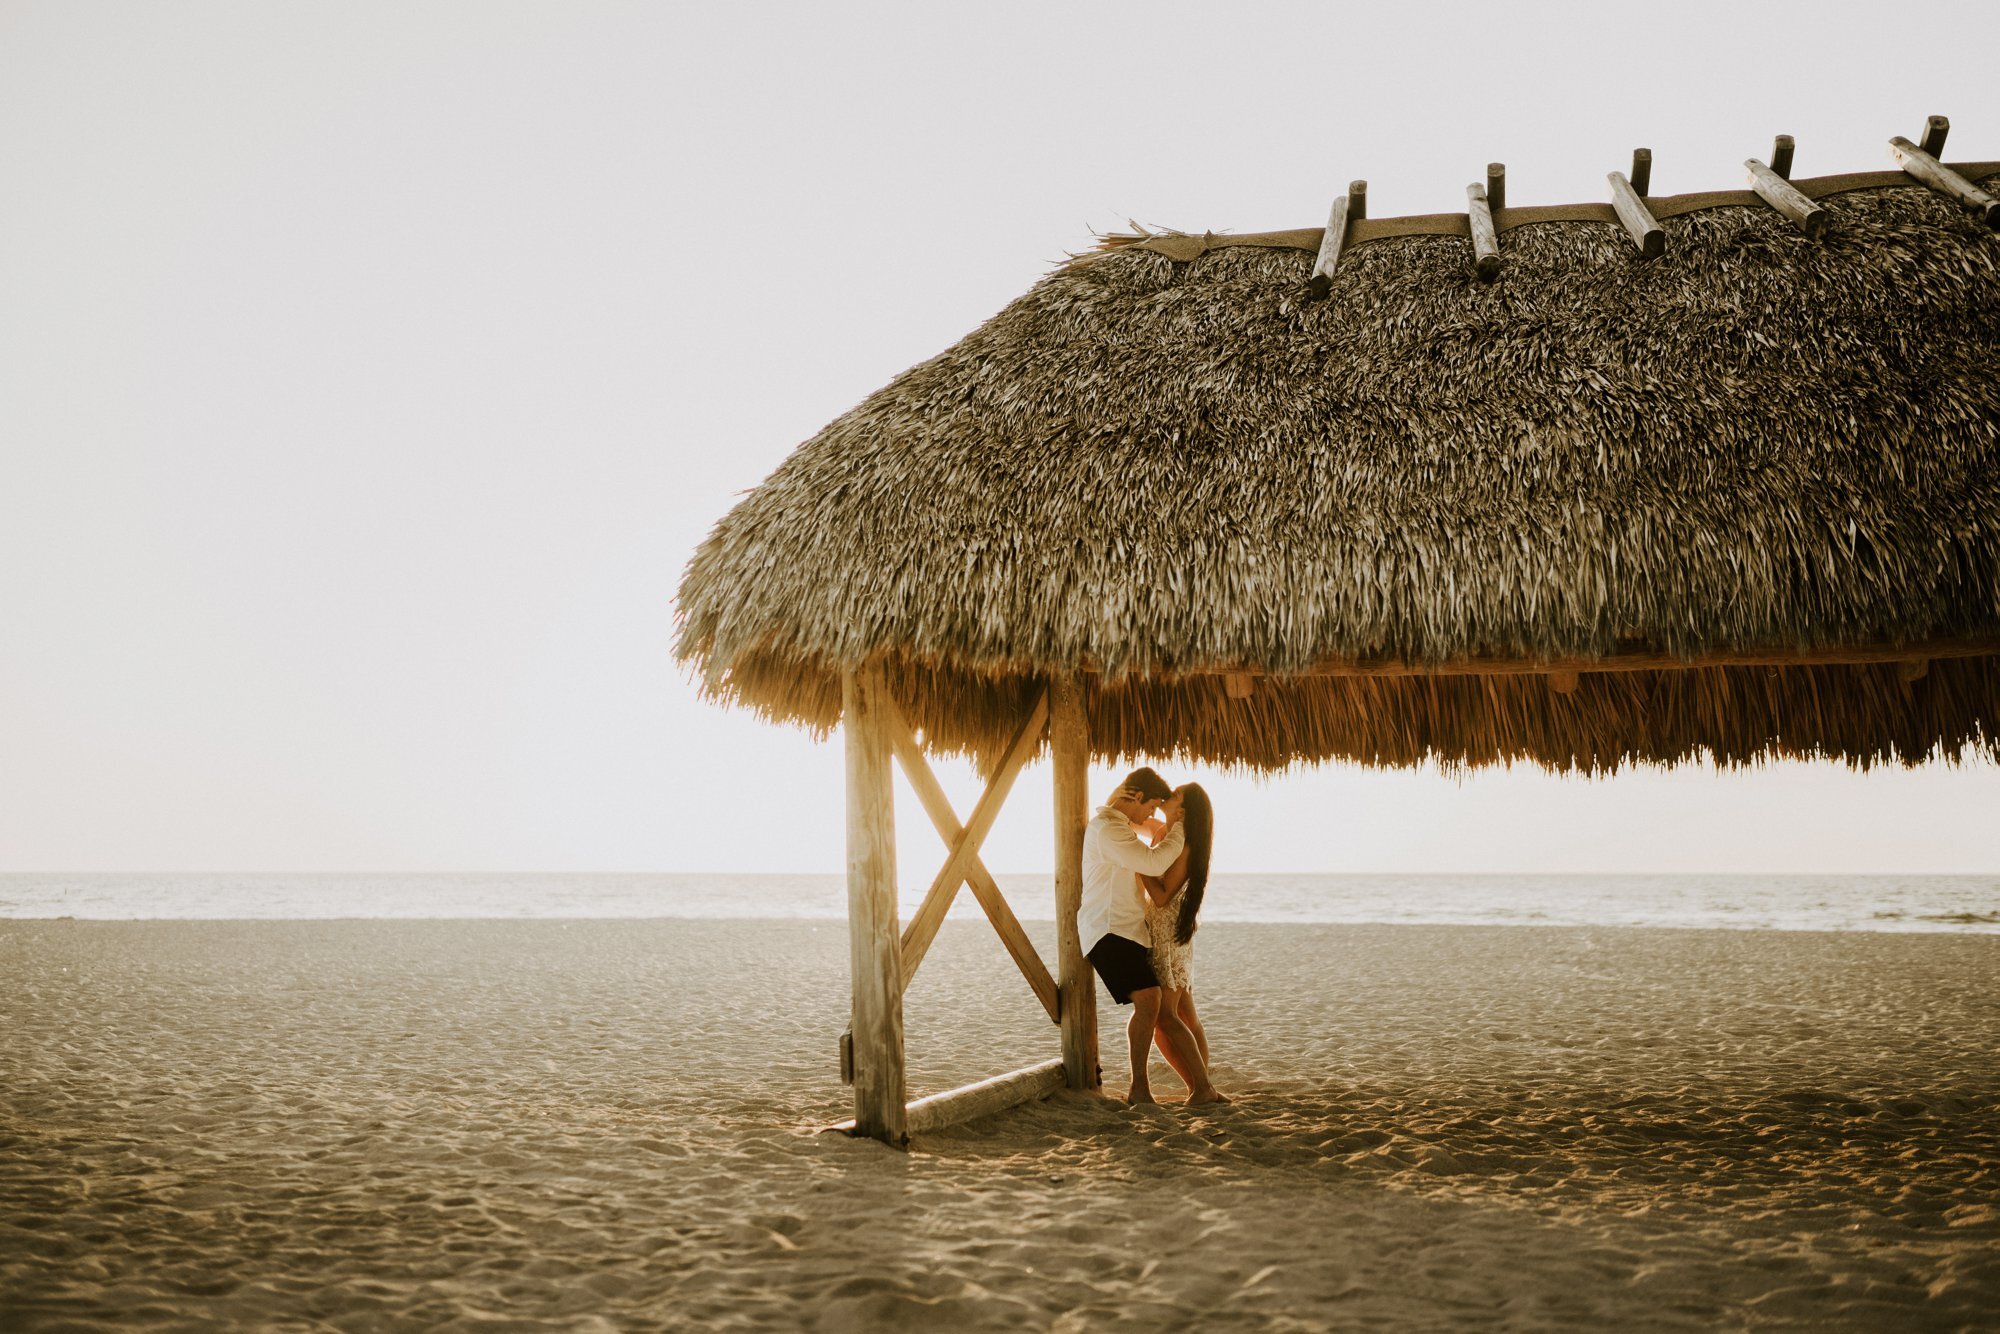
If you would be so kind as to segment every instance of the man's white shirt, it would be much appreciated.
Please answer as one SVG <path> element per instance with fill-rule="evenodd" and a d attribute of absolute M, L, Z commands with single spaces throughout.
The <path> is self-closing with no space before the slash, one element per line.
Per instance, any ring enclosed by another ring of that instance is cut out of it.
<path fill-rule="evenodd" d="M 1106 935 L 1114 934 L 1151 946 L 1145 911 L 1145 896 L 1137 881 L 1140 874 L 1158 876 L 1171 867 L 1185 844 L 1182 828 L 1177 823 L 1156 848 L 1146 846 L 1124 814 L 1109 805 L 1100 807 L 1086 827 L 1083 843 L 1081 900 L 1077 918 L 1079 939 L 1086 954 Z"/>

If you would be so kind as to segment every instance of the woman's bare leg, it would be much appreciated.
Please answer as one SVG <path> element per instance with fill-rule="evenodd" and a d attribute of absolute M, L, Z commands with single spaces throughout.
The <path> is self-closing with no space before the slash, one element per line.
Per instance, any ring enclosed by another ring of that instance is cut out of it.
<path fill-rule="evenodd" d="M 1199 1083 L 1178 1053 L 1175 1046 L 1169 1042 L 1164 1027 L 1166 1017 L 1179 1013 L 1180 998 L 1186 993 L 1162 986 L 1160 990 L 1161 999 L 1156 1027 L 1156 1034 L 1160 1051 L 1174 1071 L 1191 1090 Z"/>
<path fill-rule="evenodd" d="M 1174 997 L 1175 1011 L 1196 1040 L 1204 1069 L 1210 1066 L 1209 1044 L 1196 1011 L 1195 1001 L 1190 988 L 1171 993 Z"/>

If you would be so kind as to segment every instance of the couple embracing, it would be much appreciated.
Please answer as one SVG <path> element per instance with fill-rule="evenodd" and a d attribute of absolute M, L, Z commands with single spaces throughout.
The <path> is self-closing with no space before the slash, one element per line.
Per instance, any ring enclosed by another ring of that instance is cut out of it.
<path fill-rule="evenodd" d="M 1207 1040 L 1195 1008 L 1189 974 L 1195 925 L 1208 878 L 1213 819 L 1207 794 L 1197 783 L 1171 789 L 1150 766 L 1134 771 L 1086 826 L 1082 859 L 1082 893 L 1077 919 L 1080 944 L 1116 1003 L 1134 1008 L 1127 1028 L 1131 1067 L 1130 1103 L 1152 1103 L 1147 1066 L 1155 1036 L 1168 1063 L 1189 1087 L 1188 1106 L 1227 1102 L 1209 1080 Z"/>

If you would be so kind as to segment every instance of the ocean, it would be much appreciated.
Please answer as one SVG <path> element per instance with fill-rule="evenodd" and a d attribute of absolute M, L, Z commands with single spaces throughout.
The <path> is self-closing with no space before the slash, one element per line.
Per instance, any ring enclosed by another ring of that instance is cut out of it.
<path fill-rule="evenodd" d="M 1217 874 L 1208 891 L 1203 920 L 1274 923 L 1369 923 L 1701 928 L 1760 930 L 2000 933 L 2000 875 L 1733 875 L 1353 874 Z M 48 874 L 0 873 L 0 918 L 177 919 L 474 918 L 667 918 L 844 919 L 845 883 L 838 874 Z M 1047 875 L 996 876 L 1018 917 L 1031 921 L 1052 919 L 1052 889 Z M 909 917 L 925 886 L 902 886 L 902 914 Z M 970 892 L 961 892 L 952 917 L 978 917 Z"/>

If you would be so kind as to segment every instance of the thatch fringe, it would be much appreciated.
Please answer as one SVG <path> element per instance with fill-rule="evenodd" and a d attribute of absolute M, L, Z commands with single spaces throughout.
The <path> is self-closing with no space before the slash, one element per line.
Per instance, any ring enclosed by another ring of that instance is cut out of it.
<path fill-rule="evenodd" d="M 1309 255 L 1286 247 L 1217 246 L 1184 263 L 1134 244 L 1053 274 L 955 347 L 905 374 L 804 445 L 723 520 L 691 561 L 679 595 L 679 651 L 724 699 L 818 729 L 836 721 L 841 667 L 884 656 L 931 748 L 990 755 L 1047 672 L 1094 665 L 1093 740 L 1099 754 L 1166 754 L 1264 768 L 1320 759 L 1609 768 L 1625 762 L 1824 753 L 1862 764 L 2000 746 L 2000 659 L 1945 661 L 1906 687 L 1891 666 L 1740 668 L 1585 676 L 1574 695 L 1554 695 L 1541 678 L 1285 678 L 1329 659 L 1592 658 L 1642 644 L 1692 660 L 1711 650 L 1991 638 L 2000 633 L 2000 240 L 1921 187 L 1893 186 L 1828 195 L 1832 225 L 1816 244 L 1762 205 L 1710 207 L 1667 219 L 1667 256 L 1642 263 L 1615 224 L 1561 221 L 1513 231 L 1501 282 L 1477 283 L 1465 239 L 1423 234 L 1380 240 L 1345 255 L 1326 301 L 1303 300 Z M 1162 678 L 1248 664 L 1276 673 L 1247 701 L 1224 700 L 1221 680 Z"/>

